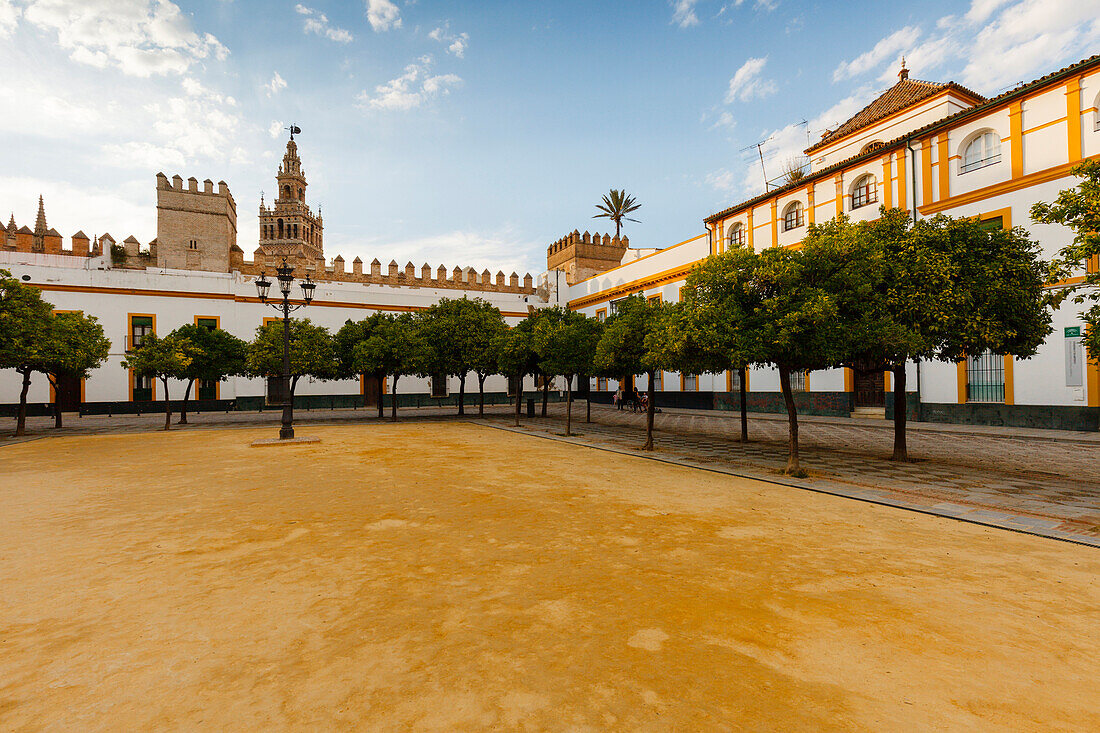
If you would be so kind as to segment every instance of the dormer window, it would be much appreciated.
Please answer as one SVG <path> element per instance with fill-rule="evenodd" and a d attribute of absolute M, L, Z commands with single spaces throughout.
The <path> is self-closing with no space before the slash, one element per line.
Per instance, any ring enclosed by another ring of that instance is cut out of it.
<path fill-rule="evenodd" d="M 871 152 L 880 148 L 884 147 L 884 141 L 873 141 L 863 146 L 859 154 L 865 154 Z"/>
<path fill-rule="evenodd" d="M 745 233 L 743 225 L 739 223 L 735 223 L 731 228 L 729 236 L 729 244 L 731 249 L 734 249 L 743 247 L 745 243 Z"/>
<path fill-rule="evenodd" d="M 875 176 L 868 174 L 859 178 L 853 186 L 851 194 L 851 209 L 856 209 L 877 202 L 877 188 Z"/>
<path fill-rule="evenodd" d="M 1000 138 L 994 131 L 983 131 L 970 140 L 965 147 L 959 169 L 960 174 L 998 163 L 1001 159 L 1000 144 Z"/>
<path fill-rule="evenodd" d="M 784 210 L 784 224 L 783 231 L 789 231 L 802 226 L 804 222 L 803 215 L 803 207 L 800 202 L 796 201 L 788 205 Z"/>

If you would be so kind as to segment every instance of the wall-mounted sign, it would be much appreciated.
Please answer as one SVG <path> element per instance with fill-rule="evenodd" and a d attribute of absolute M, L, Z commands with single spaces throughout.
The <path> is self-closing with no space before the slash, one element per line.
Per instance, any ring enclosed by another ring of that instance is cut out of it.
<path fill-rule="evenodd" d="M 1075 326 L 1073 327 L 1064 327 L 1064 338 L 1077 338 L 1081 337 L 1081 326 Z"/>

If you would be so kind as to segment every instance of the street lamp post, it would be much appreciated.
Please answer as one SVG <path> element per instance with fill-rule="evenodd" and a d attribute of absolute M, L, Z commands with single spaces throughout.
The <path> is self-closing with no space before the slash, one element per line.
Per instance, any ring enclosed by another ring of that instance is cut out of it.
<path fill-rule="evenodd" d="M 290 299 L 291 288 L 294 281 L 292 268 L 284 257 L 280 266 L 276 268 L 277 279 L 282 296 L 281 301 L 268 302 L 268 295 L 272 282 L 267 280 L 263 270 L 255 283 L 260 301 L 282 311 L 283 317 L 283 357 L 282 384 L 283 404 L 282 423 L 279 436 L 280 440 L 294 439 L 293 420 L 293 406 L 290 387 L 291 383 L 290 362 L 290 313 L 311 304 L 316 286 L 307 274 L 304 281 L 300 283 L 304 301 L 291 306 Z"/>

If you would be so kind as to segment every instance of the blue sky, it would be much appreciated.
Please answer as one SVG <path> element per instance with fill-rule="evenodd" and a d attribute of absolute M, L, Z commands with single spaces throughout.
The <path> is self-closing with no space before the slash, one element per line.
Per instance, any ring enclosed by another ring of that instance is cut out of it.
<path fill-rule="evenodd" d="M 606 230 L 605 220 L 593 220 L 594 204 L 610 187 L 627 188 L 643 205 L 626 231 L 635 247 L 666 246 L 702 232 L 702 218 L 762 189 L 758 160 L 744 148 L 764 139 L 770 176 L 825 128 L 841 122 L 894 81 L 900 55 L 906 55 L 914 78 L 958 81 L 988 96 L 1100 51 L 1100 0 L 989 0 L 907 3 L 682 0 L 638 2 L 448 2 L 385 0 L 266 2 L 235 0 L 0 0 L 0 54 L 6 73 L 0 82 L 6 150 L 0 177 L 0 208 L 32 226 L 38 192 L 45 194 L 50 223 L 67 237 L 77 230 L 150 240 L 155 234 L 154 173 L 227 180 L 238 204 L 240 246 L 249 254 L 256 246 L 259 191 L 270 191 L 291 121 L 302 127 L 300 150 L 310 183 L 309 200 L 324 207 L 326 255 L 496 269 L 538 272 L 545 266 L 545 246 L 572 229 Z"/>

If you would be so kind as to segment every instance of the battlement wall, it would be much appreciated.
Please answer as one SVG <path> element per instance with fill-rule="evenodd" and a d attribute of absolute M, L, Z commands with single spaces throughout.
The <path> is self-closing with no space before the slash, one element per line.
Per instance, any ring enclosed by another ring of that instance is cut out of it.
<path fill-rule="evenodd" d="M 621 263 L 624 255 L 629 247 L 629 237 L 593 234 L 585 231 L 582 235 L 577 229 L 551 244 L 547 249 L 547 269 L 565 271 L 567 283 L 572 284 L 617 266 Z"/>

